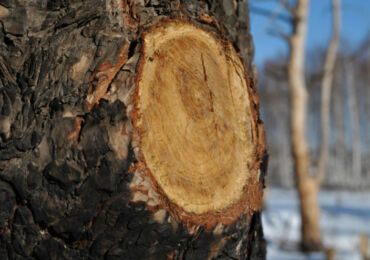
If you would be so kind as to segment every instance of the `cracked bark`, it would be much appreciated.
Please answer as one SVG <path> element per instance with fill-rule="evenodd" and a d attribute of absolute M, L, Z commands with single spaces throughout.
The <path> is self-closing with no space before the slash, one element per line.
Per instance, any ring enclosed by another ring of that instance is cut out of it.
<path fill-rule="evenodd" d="M 208 259 L 264 259 L 265 249 L 259 211 L 243 215 L 234 223 L 228 226 L 218 226 L 208 231 L 201 226 L 191 229 L 163 210 L 153 214 L 144 203 L 132 203 L 129 185 L 134 175 L 128 170 L 136 160 L 131 141 L 132 126 L 126 115 L 136 75 L 136 69 L 141 47 L 140 30 L 164 18 L 184 17 L 200 26 L 216 33 L 233 43 L 244 59 L 253 86 L 255 75 L 252 63 L 253 55 L 253 46 L 249 32 L 248 10 L 245 1 L 100 1 L 96 0 L 88 1 L 9 1 L 1 0 L 0 5 L 0 236 L 0 259 Z M 260 182 L 266 169 L 262 169 Z M 258 106 L 257 97 L 254 103 Z"/>

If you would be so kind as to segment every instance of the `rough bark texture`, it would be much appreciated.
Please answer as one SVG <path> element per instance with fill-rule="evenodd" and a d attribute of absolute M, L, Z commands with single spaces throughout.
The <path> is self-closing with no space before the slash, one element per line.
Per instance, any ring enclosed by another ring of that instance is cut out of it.
<path fill-rule="evenodd" d="M 161 19 L 181 17 L 215 32 L 240 47 L 240 52 L 245 60 L 252 87 L 255 79 L 252 63 L 253 47 L 249 32 L 248 13 L 245 1 L 169 1 L 162 0 L 142 1 L 81 1 L 58 0 L 48 1 L 0 0 L 0 243 L 0 259 L 264 259 L 265 252 L 260 213 L 256 212 L 240 216 L 236 222 L 227 226 L 219 225 L 207 232 L 202 226 L 189 228 L 165 211 L 152 212 L 145 203 L 132 202 L 132 193 L 129 186 L 133 178 L 130 168 L 136 161 L 135 152 L 130 143 L 132 127 L 126 115 L 134 84 L 141 45 L 141 30 Z M 258 107 L 258 98 L 253 88 L 253 106 Z M 262 164 L 260 182 L 266 167 Z"/>

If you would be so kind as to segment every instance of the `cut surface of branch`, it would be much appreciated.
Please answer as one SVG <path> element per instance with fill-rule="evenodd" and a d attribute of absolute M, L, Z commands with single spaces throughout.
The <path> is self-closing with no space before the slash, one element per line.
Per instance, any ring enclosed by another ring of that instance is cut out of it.
<path fill-rule="evenodd" d="M 132 115 L 139 153 L 139 161 L 145 164 L 145 171 L 151 177 L 155 191 L 160 194 L 164 207 L 176 216 L 198 224 L 214 225 L 218 222 L 228 223 L 249 210 L 257 210 L 261 199 L 262 187 L 257 175 L 264 149 L 263 130 L 258 124 L 258 113 L 254 105 L 256 93 L 252 91 L 244 65 L 232 45 L 213 34 L 190 23 L 179 21 L 165 21 L 150 29 L 144 34 L 143 53 L 140 63 L 134 98 L 134 109 Z"/>

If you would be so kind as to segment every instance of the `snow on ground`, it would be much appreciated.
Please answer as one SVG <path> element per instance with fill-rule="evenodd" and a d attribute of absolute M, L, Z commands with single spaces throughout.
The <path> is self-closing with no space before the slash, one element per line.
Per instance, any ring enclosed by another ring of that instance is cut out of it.
<path fill-rule="evenodd" d="M 324 246 L 335 248 L 336 252 L 336 259 L 341 260 L 362 260 L 359 249 L 360 233 L 365 233 L 370 239 L 370 191 L 357 192 L 339 191 L 321 191 L 319 198 L 321 210 L 321 215 L 320 222 Z M 314 253 L 307 255 L 300 253 L 298 246 L 300 239 L 300 221 L 297 196 L 297 191 L 271 188 L 268 193 L 266 208 L 263 213 L 262 217 L 265 237 L 268 245 L 267 259 L 275 260 L 326 259 L 323 253 Z"/>

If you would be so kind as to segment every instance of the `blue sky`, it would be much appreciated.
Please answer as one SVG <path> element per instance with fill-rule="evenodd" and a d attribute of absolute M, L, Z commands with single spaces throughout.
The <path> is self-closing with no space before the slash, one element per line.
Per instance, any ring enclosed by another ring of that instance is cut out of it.
<path fill-rule="evenodd" d="M 277 31 L 279 27 L 286 33 L 290 33 L 290 26 L 287 24 L 271 17 L 261 15 L 254 13 L 251 9 L 251 31 L 255 45 L 255 62 L 258 67 L 261 66 L 266 59 L 281 54 L 287 53 L 288 45 L 283 39 L 272 35 L 271 31 Z M 342 42 L 346 42 L 351 49 L 357 47 L 370 31 L 370 0 L 341 0 L 342 14 L 342 25 L 341 38 Z M 320 46 L 327 47 L 330 37 L 332 25 L 331 0 L 311 0 L 306 48 L 308 49 Z M 251 7 L 259 7 L 281 14 L 287 14 L 283 8 L 277 4 L 278 0 L 248 0 Z"/>

